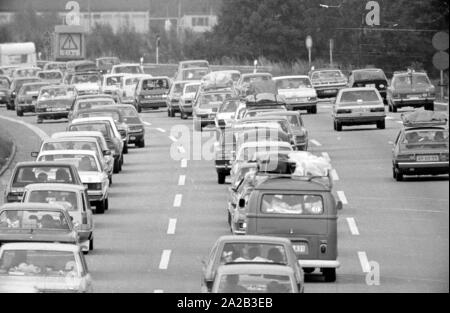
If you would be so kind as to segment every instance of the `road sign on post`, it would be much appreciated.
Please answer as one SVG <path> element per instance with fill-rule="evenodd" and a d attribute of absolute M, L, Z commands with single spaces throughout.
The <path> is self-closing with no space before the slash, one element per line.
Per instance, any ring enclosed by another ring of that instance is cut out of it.
<path fill-rule="evenodd" d="M 440 82 L 441 98 L 444 99 L 444 71 L 449 68 L 449 55 L 446 51 L 449 47 L 449 36 L 447 32 L 438 32 L 433 36 L 432 41 L 433 47 L 438 51 L 433 57 L 433 64 L 440 72 Z M 450 115 L 450 106 L 448 106 L 448 112 Z"/>
<path fill-rule="evenodd" d="M 85 59 L 86 56 L 85 51 L 85 30 L 82 26 L 70 25 L 56 25 L 55 28 L 56 39 L 54 44 L 55 58 L 56 60 L 61 61 L 76 60 Z"/>
<path fill-rule="evenodd" d="M 312 37 L 308 35 L 306 39 L 306 47 L 308 50 L 309 67 L 310 68 L 311 68 L 312 60 L 312 50 L 313 42 Z"/>

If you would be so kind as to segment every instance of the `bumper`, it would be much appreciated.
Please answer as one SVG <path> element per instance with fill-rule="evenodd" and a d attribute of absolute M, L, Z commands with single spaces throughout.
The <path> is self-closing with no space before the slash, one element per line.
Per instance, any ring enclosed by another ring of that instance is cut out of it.
<path fill-rule="evenodd" d="M 411 175 L 436 175 L 449 174 L 449 162 L 400 162 L 395 165 L 401 170 L 402 174 Z"/>
<path fill-rule="evenodd" d="M 167 107 L 167 104 L 165 100 L 141 100 L 139 103 L 139 104 L 141 108 L 156 108 Z"/>
<path fill-rule="evenodd" d="M 360 125 L 373 124 L 379 122 L 384 121 L 386 117 L 385 115 L 364 116 L 358 116 L 354 115 L 356 116 L 335 116 L 335 121 L 339 122 L 343 125 Z"/>
<path fill-rule="evenodd" d="M 231 173 L 231 165 L 222 164 L 218 164 L 216 163 L 215 165 L 217 173 L 225 174 L 226 175 L 230 175 Z"/>
<path fill-rule="evenodd" d="M 179 106 L 180 113 L 181 112 L 183 112 L 185 114 L 191 114 L 192 116 L 193 110 L 192 106 Z"/>
<path fill-rule="evenodd" d="M 399 108 L 404 107 L 421 107 L 425 105 L 434 104 L 435 100 L 434 98 L 428 98 L 424 99 L 394 99 L 392 100 L 395 106 L 395 107 Z"/>
<path fill-rule="evenodd" d="M 35 112 L 36 109 L 35 104 L 18 103 L 16 106 L 17 109 L 19 109 L 24 112 Z"/>
<path fill-rule="evenodd" d="M 178 102 L 170 102 L 170 104 L 168 103 L 166 104 L 168 108 L 172 109 L 173 111 L 174 112 L 179 113 L 180 111 L 180 107 Z"/>
<path fill-rule="evenodd" d="M 311 109 L 317 107 L 317 101 L 313 102 L 301 103 L 287 103 L 287 108 L 290 110 L 304 110 Z"/>
<path fill-rule="evenodd" d="M 10 102 L 10 98 L 7 96 L 0 96 L 0 103 L 5 104 Z"/>
<path fill-rule="evenodd" d="M 130 133 L 129 135 L 129 139 L 128 143 L 131 144 L 138 142 L 140 142 L 144 137 L 144 132 L 141 132 L 137 133 Z"/>
<path fill-rule="evenodd" d="M 43 111 L 38 109 L 37 108 L 36 113 L 39 119 L 59 119 L 68 118 L 69 112 L 70 111 L 53 111 L 55 112 Z"/>
<path fill-rule="evenodd" d="M 106 198 L 106 194 L 105 194 L 101 191 L 96 191 L 88 190 L 88 198 L 91 204 L 94 202 L 102 201 Z"/>
<path fill-rule="evenodd" d="M 320 86 L 314 87 L 319 98 L 328 97 L 336 97 L 337 93 L 338 95 L 339 90 L 346 87 L 345 85 L 341 85 L 337 86 L 329 86 L 323 87 L 325 86 Z"/>
<path fill-rule="evenodd" d="M 204 118 L 194 117 L 194 123 L 198 123 L 202 125 L 200 126 L 203 127 L 210 125 L 214 125 L 215 127 L 215 119 L 213 118 Z"/>
<path fill-rule="evenodd" d="M 339 268 L 341 263 L 337 260 L 298 260 L 299 265 L 303 268 Z"/>

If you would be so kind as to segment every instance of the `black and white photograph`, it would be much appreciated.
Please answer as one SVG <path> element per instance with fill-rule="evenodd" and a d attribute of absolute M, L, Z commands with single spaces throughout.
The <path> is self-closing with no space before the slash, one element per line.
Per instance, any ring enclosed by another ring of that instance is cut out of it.
<path fill-rule="evenodd" d="M 449 293 L 449 2 L 439 0 L 0 0 L 0 293 L 72 293 L 145 294 L 171 311 L 198 312 L 210 311 L 281 312 L 282 305 L 296 306 L 300 300 L 291 293 L 332 294 Z"/>

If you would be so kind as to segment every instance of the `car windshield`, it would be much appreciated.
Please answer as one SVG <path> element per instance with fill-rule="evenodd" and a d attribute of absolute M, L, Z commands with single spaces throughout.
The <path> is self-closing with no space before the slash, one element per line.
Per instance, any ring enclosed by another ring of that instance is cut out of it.
<path fill-rule="evenodd" d="M 365 71 L 355 72 L 354 75 L 354 79 L 358 81 L 375 80 L 386 80 L 386 77 L 383 71 L 381 70 L 372 70 L 370 71 Z"/>
<path fill-rule="evenodd" d="M 94 157 L 90 155 L 76 154 L 51 154 L 49 155 L 44 155 L 39 157 L 38 161 L 42 162 L 45 161 L 50 162 L 54 161 L 58 161 L 67 162 L 75 165 L 80 172 L 99 172 L 99 167 L 98 169 L 97 163 Z"/>
<path fill-rule="evenodd" d="M 324 209 L 323 200 L 321 196 L 315 195 L 293 195 L 279 194 L 277 195 L 264 195 L 262 199 L 261 212 L 271 214 L 283 214 L 306 215 L 323 215 Z"/>
<path fill-rule="evenodd" d="M 42 88 L 40 92 L 40 94 L 38 100 L 52 100 L 63 99 L 74 98 L 75 96 L 75 91 L 73 88 L 61 87 L 58 87 L 54 88 Z"/>
<path fill-rule="evenodd" d="M 9 84 L 10 86 L 9 80 L 5 77 L 0 77 L 0 88 L 9 88 Z"/>
<path fill-rule="evenodd" d="M 137 65 L 136 66 L 132 65 L 130 66 L 123 66 L 115 67 L 114 73 L 134 74 L 141 74 L 143 73 L 141 67 Z"/>
<path fill-rule="evenodd" d="M 38 166 L 28 166 L 26 167 L 22 167 L 18 169 L 13 180 L 12 186 L 16 188 L 24 187 L 30 184 L 37 183 L 65 183 L 72 184 L 76 182 L 72 175 L 71 171 L 69 167 Z"/>
<path fill-rule="evenodd" d="M 176 83 L 173 85 L 172 94 L 182 94 L 184 87 L 187 84 L 185 83 Z"/>
<path fill-rule="evenodd" d="M 16 80 L 14 84 L 15 85 L 14 88 L 16 91 L 20 90 L 20 89 L 24 84 L 38 82 L 41 80 L 38 78 L 32 78 L 30 79 L 24 79 Z"/>
<path fill-rule="evenodd" d="M 121 84 L 122 76 L 111 76 L 113 77 L 108 77 L 106 80 L 106 86 L 119 86 Z"/>
<path fill-rule="evenodd" d="M 339 71 L 322 71 L 318 72 L 314 72 L 312 75 L 312 79 L 316 80 L 321 79 L 339 79 L 344 78 L 344 75 Z"/>
<path fill-rule="evenodd" d="M 54 230 L 70 230 L 69 225 L 69 221 L 63 213 L 58 211 L 40 210 L 5 210 L 0 215 L 0 230 L 11 229 L 31 229 Z"/>
<path fill-rule="evenodd" d="M 223 103 L 226 99 L 229 99 L 233 96 L 230 94 L 205 94 L 201 96 L 200 104 L 199 107 L 202 108 L 210 108 L 217 107 Z"/>
<path fill-rule="evenodd" d="M 111 138 L 109 130 L 110 130 L 106 123 L 96 123 L 92 122 L 94 123 L 82 123 L 70 126 L 69 131 L 94 131 L 101 132 L 105 138 Z"/>
<path fill-rule="evenodd" d="M 276 80 L 276 84 L 278 89 L 295 89 L 312 88 L 311 82 L 310 82 L 309 78 L 304 77 L 306 78 L 288 78 L 284 79 Z"/>
<path fill-rule="evenodd" d="M 247 263 L 251 262 L 260 263 L 274 263 L 287 265 L 288 261 L 285 249 L 283 245 L 261 243 L 243 242 L 241 243 L 227 243 L 224 245 L 221 257 L 220 264 L 239 263 Z"/>
<path fill-rule="evenodd" d="M 381 101 L 376 91 L 374 90 L 359 90 L 357 91 L 351 91 L 343 92 L 340 99 L 340 103 L 345 103 L 346 105 L 350 104 L 359 105 L 363 104 L 365 102 L 370 102 Z"/>
<path fill-rule="evenodd" d="M 149 91 L 157 89 L 169 89 L 169 81 L 166 79 L 147 79 L 142 82 L 142 90 L 147 91 Z"/>
<path fill-rule="evenodd" d="M 108 99 L 90 100 L 91 99 L 88 100 L 78 101 L 77 104 L 79 110 L 83 110 L 110 105 L 114 105 L 116 104 L 113 99 Z"/>
<path fill-rule="evenodd" d="M 431 84 L 427 76 L 425 75 L 416 75 L 418 74 L 410 76 L 411 75 L 400 76 L 396 77 L 393 84 L 395 88 L 408 88 L 425 87 L 429 87 Z"/>
<path fill-rule="evenodd" d="M 139 81 L 139 78 L 137 77 L 133 78 L 129 78 L 125 80 L 125 85 L 128 86 L 134 86 L 132 85 L 136 86 Z"/>
<path fill-rule="evenodd" d="M 39 85 L 41 84 L 37 85 L 25 85 L 21 88 L 20 93 L 20 94 L 25 95 L 35 94 L 34 95 L 38 94 L 43 85 Z"/>
<path fill-rule="evenodd" d="M 89 74 L 79 75 L 80 74 L 73 76 L 72 79 L 71 83 L 73 84 L 92 83 L 98 83 L 100 80 L 100 78 L 98 74 Z"/>
<path fill-rule="evenodd" d="M 240 103 L 238 100 L 233 100 L 229 101 L 224 101 L 219 110 L 219 112 L 224 113 L 231 113 L 236 111 Z"/>
<path fill-rule="evenodd" d="M 245 162 L 252 160 L 253 160 L 255 154 L 261 152 L 265 152 L 286 151 L 291 151 L 293 150 L 289 147 L 285 146 L 271 145 L 264 145 L 266 146 L 250 147 L 241 148 L 238 154 L 237 159 L 238 161 Z"/>
<path fill-rule="evenodd" d="M 245 77 L 243 80 L 244 83 L 251 83 L 255 82 L 270 81 L 272 78 L 270 76 L 266 75 L 261 75 L 259 76 L 253 76 Z"/>
<path fill-rule="evenodd" d="M 65 150 L 78 150 L 97 151 L 97 147 L 95 142 L 89 141 L 72 141 L 68 140 L 66 141 L 50 142 L 44 143 L 41 150 L 44 151 Z"/>
<path fill-rule="evenodd" d="M 102 112 L 85 112 L 81 113 L 76 117 L 80 118 L 99 117 L 109 117 L 113 118 L 114 121 L 120 121 L 120 116 L 118 112 L 110 111 L 104 111 Z"/>
<path fill-rule="evenodd" d="M 14 72 L 14 76 L 17 77 L 27 77 L 36 76 L 39 71 L 41 71 L 41 69 L 39 68 L 30 68 L 28 69 L 19 69 Z"/>
<path fill-rule="evenodd" d="M 416 149 L 422 147 L 426 149 L 430 149 L 434 148 L 438 149 L 444 147 L 448 147 L 449 143 L 449 130 L 425 129 L 423 130 L 414 130 L 406 131 L 402 142 L 407 148 L 411 148 Z"/>
<path fill-rule="evenodd" d="M 187 86 L 186 86 L 184 94 L 185 92 L 185 94 L 192 93 L 196 93 L 198 90 L 200 86 L 201 85 L 189 85 Z"/>
<path fill-rule="evenodd" d="M 252 273 L 246 274 L 237 274 L 221 275 L 218 290 L 219 293 L 292 293 L 293 291 L 291 277 L 286 275 L 277 275 Z"/>
<path fill-rule="evenodd" d="M 30 192 L 27 202 L 32 203 L 40 203 L 57 204 L 61 205 L 68 211 L 78 211 L 78 207 L 77 194 L 74 192 L 54 190 L 39 190 Z"/>
<path fill-rule="evenodd" d="M 0 276 L 28 276 L 61 277 L 79 277 L 80 275 L 74 253 L 69 251 L 58 251 L 36 250 L 5 250 L 0 259 Z"/>
<path fill-rule="evenodd" d="M 62 78 L 62 73 L 60 72 L 40 72 L 39 74 L 38 72 L 38 77 L 45 80 L 61 80 Z"/>

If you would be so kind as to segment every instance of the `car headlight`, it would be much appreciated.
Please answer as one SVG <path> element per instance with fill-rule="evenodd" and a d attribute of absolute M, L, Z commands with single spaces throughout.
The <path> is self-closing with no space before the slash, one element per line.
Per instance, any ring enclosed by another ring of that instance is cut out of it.
<path fill-rule="evenodd" d="M 398 160 L 404 160 L 408 161 L 411 160 L 415 160 L 415 155 L 413 154 L 399 154 L 397 157 Z"/>
<path fill-rule="evenodd" d="M 317 99 L 317 97 L 313 96 L 315 97 L 309 97 L 307 98 L 309 102 L 310 101 L 316 101 Z"/>

